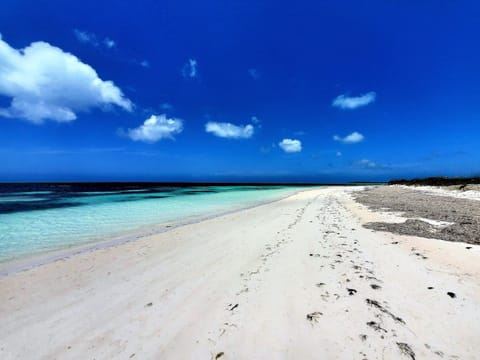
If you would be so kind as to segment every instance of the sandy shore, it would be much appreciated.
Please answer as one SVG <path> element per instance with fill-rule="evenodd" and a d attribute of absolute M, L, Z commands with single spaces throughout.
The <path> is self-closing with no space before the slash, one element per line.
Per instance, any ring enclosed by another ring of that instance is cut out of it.
<path fill-rule="evenodd" d="M 276 202 L 177 228 L 132 242 L 87 253 L 0 278 L 0 359 L 361 359 L 477 359 L 480 352 L 480 246 L 396 234 L 366 229 L 362 225 L 368 222 L 383 222 L 391 220 L 392 214 L 372 211 L 353 200 L 352 192 L 359 188 L 330 188 L 306 191 Z"/>

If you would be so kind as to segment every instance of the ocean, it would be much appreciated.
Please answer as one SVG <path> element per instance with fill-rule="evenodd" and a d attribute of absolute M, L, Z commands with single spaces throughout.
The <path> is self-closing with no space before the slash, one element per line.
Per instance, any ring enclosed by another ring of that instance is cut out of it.
<path fill-rule="evenodd" d="M 0 263 L 115 238 L 130 233 L 139 232 L 146 229 L 161 230 L 172 224 L 193 221 L 223 213 L 275 200 L 300 190 L 299 186 L 213 185 L 159 184 L 110 183 L 45 183 L 33 184 L 21 183 L 19 184 L 0 184 Z"/>

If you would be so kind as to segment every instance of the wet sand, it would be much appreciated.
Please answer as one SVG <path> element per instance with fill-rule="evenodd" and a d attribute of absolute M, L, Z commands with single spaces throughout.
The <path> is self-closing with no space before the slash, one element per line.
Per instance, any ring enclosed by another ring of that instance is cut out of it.
<path fill-rule="evenodd" d="M 397 216 L 387 212 L 375 212 L 352 200 L 359 188 L 333 187 L 306 191 L 276 202 L 188 225 L 131 242 L 82 254 L 0 278 L 0 359 L 129 359 L 300 359 L 475 359 L 480 352 L 478 337 L 480 333 L 480 246 L 462 243 L 402 235 L 364 228 L 365 223 L 391 221 Z"/>

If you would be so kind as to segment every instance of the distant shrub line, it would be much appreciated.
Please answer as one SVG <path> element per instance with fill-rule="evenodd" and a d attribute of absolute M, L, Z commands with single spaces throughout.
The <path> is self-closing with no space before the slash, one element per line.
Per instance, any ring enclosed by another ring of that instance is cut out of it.
<path fill-rule="evenodd" d="M 387 183 L 390 185 L 412 185 L 435 186 L 463 185 L 472 184 L 480 184 L 480 177 L 472 177 L 466 178 L 458 177 L 430 177 L 426 178 L 421 178 L 408 180 L 404 179 L 391 180 Z"/>

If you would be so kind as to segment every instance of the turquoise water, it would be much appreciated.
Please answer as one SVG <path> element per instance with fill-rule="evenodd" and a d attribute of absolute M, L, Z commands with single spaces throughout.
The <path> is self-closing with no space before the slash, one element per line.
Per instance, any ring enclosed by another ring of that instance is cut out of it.
<path fill-rule="evenodd" d="M 105 190 L 96 191 L 89 188 L 84 191 L 68 188 L 58 188 L 52 185 L 49 191 L 0 191 L 0 263 L 24 257 L 113 238 L 132 231 L 173 222 L 189 220 L 274 200 L 299 190 L 299 188 L 286 187 L 219 186 L 197 187 L 157 187 Z"/>

